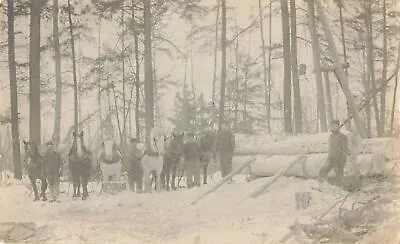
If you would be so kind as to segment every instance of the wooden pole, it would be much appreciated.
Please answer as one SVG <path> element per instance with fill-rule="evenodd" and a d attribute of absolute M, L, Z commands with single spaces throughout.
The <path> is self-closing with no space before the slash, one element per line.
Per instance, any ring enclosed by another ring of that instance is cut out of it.
<path fill-rule="evenodd" d="M 218 188 L 227 182 L 235 175 L 254 162 L 255 162 L 256 158 L 254 158 L 254 157 L 250 159 L 244 164 L 240 167 L 236 169 L 226 176 L 219 182 L 213 187 L 206 192 L 201 195 L 192 202 L 191 205 L 194 205 L 206 196 L 211 193 L 218 189 Z M 273 155 L 269 156 L 270 157 Z"/>
<path fill-rule="evenodd" d="M 359 114 L 352 96 L 351 90 L 350 90 L 347 78 L 343 70 L 341 61 L 336 48 L 331 30 L 329 28 L 328 22 L 322 7 L 320 0 L 315 0 L 316 5 L 318 14 L 328 42 L 330 51 L 335 61 L 336 71 L 343 86 L 343 91 L 346 97 L 352 113 L 357 130 L 362 138 L 366 138 L 365 128 L 364 127 L 361 118 Z"/>
<path fill-rule="evenodd" d="M 278 172 L 274 175 L 272 179 L 255 191 L 250 195 L 250 197 L 255 198 L 261 194 L 270 186 L 275 182 L 298 162 L 300 163 L 304 161 L 306 159 L 306 155 L 302 155 L 297 157 L 289 164 L 289 166 Z"/>

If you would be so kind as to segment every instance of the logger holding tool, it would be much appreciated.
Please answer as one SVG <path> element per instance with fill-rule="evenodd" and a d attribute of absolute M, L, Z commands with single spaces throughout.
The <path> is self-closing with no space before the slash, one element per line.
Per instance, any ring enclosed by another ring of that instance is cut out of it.
<path fill-rule="evenodd" d="M 329 138 L 328 145 L 328 157 L 322 166 L 320 170 L 318 179 L 321 185 L 322 185 L 327 177 L 332 168 L 335 170 L 335 178 L 337 183 L 341 186 L 343 186 L 343 181 L 344 169 L 347 156 L 349 151 L 348 146 L 348 140 L 347 136 L 340 131 L 340 120 L 333 120 L 331 124 L 331 130 L 332 132 Z"/>

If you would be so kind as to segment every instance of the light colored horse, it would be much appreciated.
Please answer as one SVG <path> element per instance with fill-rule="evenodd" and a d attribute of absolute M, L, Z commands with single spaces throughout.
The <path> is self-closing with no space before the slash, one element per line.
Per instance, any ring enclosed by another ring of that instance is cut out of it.
<path fill-rule="evenodd" d="M 151 152 L 146 151 L 143 157 L 142 162 L 143 173 L 145 190 L 147 192 L 151 192 L 151 178 L 152 172 L 156 172 L 156 188 L 159 192 L 161 189 L 161 174 L 163 167 L 163 157 L 165 153 L 165 140 L 166 136 L 164 130 L 157 128 L 153 128 L 150 134 L 150 146 Z"/>
<path fill-rule="evenodd" d="M 106 182 L 119 182 L 121 179 L 121 155 L 119 151 L 117 150 L 116 145 L 112 137 L 106 137 L 104 141 L 103 142 L 103 146 L 101 151 L 100 149 L 99 156 L 100 168 L 102 172 L 103 176 L 103 181 Z"/>

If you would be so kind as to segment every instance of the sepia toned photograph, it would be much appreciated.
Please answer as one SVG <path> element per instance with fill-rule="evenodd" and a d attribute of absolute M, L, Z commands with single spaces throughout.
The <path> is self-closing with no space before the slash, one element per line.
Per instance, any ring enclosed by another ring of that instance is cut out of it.
<path fill-rule="evenodd" d="M 400 71 L 400 0 L 0 0 L 0 244 L 317 244 L 400 244 L 400 88 L 398 84 Z"/>

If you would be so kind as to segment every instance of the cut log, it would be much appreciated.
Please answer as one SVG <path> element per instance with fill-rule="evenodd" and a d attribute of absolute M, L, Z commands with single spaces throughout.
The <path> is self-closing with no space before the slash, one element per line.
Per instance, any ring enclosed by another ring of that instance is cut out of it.
<path fill-rule="evenodd" d="M 307 140 L 299 140 L 294 138 L 289 141 L 275 142 L 267 142 L 265 143 L 261 141 L 254 146 L 254 144 L 244 143 L 237 143 L 239 144 L 235 150 L 235 156 L 258 155 L 300 155 L 306 153 L 315 154 L 328 153 L 328 142 L 329 134 L 325 138 L 320 135 L 314 138 L 312 137 Z M 349 146 L 350 150 L 360 154 L 381 154 L 389 159 L 394 159 L 400 157 L 400 141 L 393 138 L 383 138 L 365 139 L 361 140 L 361 145 L 359 145 L 360 141 L 356 138 L 353 139 L 350 135 Z"/>
<path fill-rule="evenodd" d="M 211 193 L 218 189 L 218 188 L 230 180 L 234 176 L 240 172 L 242 170 L 247 167 L 251 164 L 256 160 L 256 158 L 252 158 L 248 160 L 241 166 L 232 171 L 231 173 L 226 176 L 218 183 L 206 192 L 201 195 L 192 202 L 191 205 L 194 205 L 206 196 Z"/>
<path fill-rule="evenodd" d="M 294 160 L 293 159 L 287 167 L 285 167 L 280 171 L 276 173 L 272 179 L 258 189 L 250 195 L 250 197 L 255 198 L 261 194 L 278 179 L 282 176 L 291 168 L 297 163 L 300 163 L 304 161 L 307 157 L 306 155 L 296 157 Z"/>
<path fill-rule="evenodd" d="M 393 175 L 399 175 L 398 171 L 393 170 L 394 161 L 388 161 L 385 157 L 380 154 L 364 154 L 356 156 L 356 170 L 362 175 L 384 174 Z M 251 174 L 252 178 L 263 177 L 269 177 L 274 175 L 293 160 L 299 156 L 297 155 L 280 155 L 270 156 L 258 155 L 251 167 Z M 308 154 L 306 159 L 302 163 L 296 164 L 284 173 L 284 176 L 293 177 L 317 178 L 322 163 L 327 159 L 327 153 L 323 153 L 319 154 Z M 237 168 L 245 164 L 250 157 L 248 156 L 235 156 L 233 159 L 233 168 Z M 350 160 L 353 157 L 348 157 L 345 168 L 345 175 L 353 175 L 354 167 Z M 330 175 L 334 176 L 333 169 L 330 174 Z"/>

